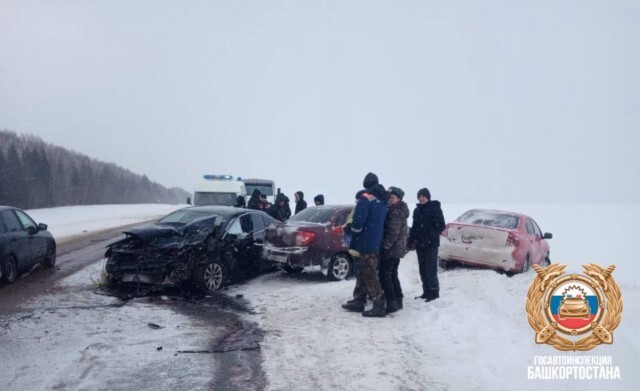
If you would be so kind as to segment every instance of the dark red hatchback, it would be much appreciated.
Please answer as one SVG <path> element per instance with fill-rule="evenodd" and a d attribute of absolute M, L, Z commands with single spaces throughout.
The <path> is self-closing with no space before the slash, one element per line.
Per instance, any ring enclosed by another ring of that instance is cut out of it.
<path fill-rule="evenodd" d="M 264 251 L 266 259 L 281 265 L 283 269 L 289 273 L 299 273 L 306 267 L 319 265 L 330 280 L 342 280 L 352 274 L 352 260 L 344 239 L 343 227 L 354 208 L 354 205 L 325 205 L 310 207 L 298 213 L 286 222 L 270 226 L 266 230 Z"/>

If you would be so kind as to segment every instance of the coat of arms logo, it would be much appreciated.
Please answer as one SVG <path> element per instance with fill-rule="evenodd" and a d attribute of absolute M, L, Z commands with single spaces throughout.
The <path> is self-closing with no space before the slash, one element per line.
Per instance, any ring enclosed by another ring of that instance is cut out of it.
<path fill-rule="evenodd" d="M 588 351 L 601 344 L 611 344 L 613 340 L 613 332 L 620 323 L 623 304 L 620 288 L 612 276 L 615 266 L 611 265 L 606 270 L 595 264 L 583 265 L 584 275 L 571 274 L 565 275 L 564 271 L 567 265 L 553 264 L 545 268 L 535 265 L 533 267 L 537 274 L 528 291 L 526 303 L 527 320 L 536 333 L 535 339 L 538 344 L 546 343 L 561 351 Z M 568 339 L 561 334 L 573 337 Z"/>

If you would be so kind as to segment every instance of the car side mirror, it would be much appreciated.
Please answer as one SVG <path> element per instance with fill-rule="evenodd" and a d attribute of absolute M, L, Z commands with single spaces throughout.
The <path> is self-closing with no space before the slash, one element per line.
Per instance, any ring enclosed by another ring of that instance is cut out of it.
<path fill-rule="evenodd" d="M 48 229 L 48 225 L 43 223 L 42 223 L 38 224 L 38 226 L 39 230 L 43 231 Z"/>
<path fill-rule="evenodd" d="M 32 236 L 33 235 L 35 235 L 38 231 L 38 229 L 36 227 L 30 226 L 28 227 L 27 228 L 27 233 Z"/>
<path fill-rule="evenodd" d="M 543 239 L 552 239 L 553 237 L 553 235 L 552 234 L 547 232 L 548 233 L 544 233 Z"/>

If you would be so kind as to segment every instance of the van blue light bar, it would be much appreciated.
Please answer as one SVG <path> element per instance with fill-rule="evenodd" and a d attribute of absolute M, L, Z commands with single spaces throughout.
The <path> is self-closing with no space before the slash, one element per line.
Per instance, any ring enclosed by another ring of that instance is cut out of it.
<path fill-rule="evenodd" d="M 206 174 L 208 175 L 203 175 L 203 178 L 206 180 L 233 180 L 233 176 L 229 175 L 216 175 Z"/>

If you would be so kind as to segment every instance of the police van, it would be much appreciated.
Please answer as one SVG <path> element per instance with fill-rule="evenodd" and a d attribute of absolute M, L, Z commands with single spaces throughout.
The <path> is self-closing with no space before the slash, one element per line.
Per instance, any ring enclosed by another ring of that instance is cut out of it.
<path fill-rule="evenodd" d="M 247 194 L 245 184 L 239 177 L 234 179 L 232 175 L 211 175 L 203 175 L 203 179 L 195 185 L 194 189 L 193 206 L 200 206 L 213 205 L 234 206 L 236 203 L 237 197 L 241 195 L 246 198 Z M 186 201 L 189 203 L 190 199 Z"/>

